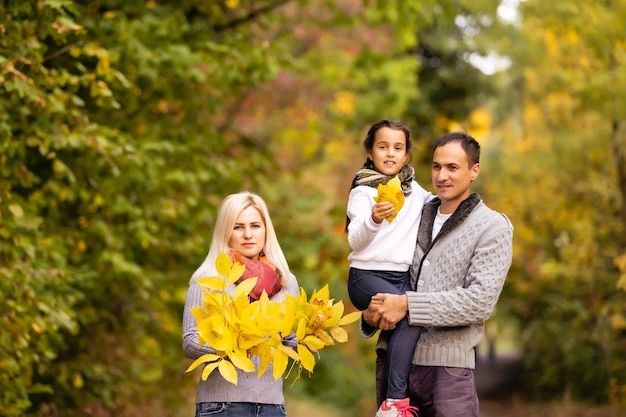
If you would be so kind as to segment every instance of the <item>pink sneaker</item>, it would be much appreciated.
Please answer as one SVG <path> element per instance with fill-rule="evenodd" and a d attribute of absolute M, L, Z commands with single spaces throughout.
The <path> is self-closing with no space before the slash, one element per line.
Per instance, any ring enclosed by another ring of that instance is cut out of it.
<path fill-rule="evenodd" d="M 391 402 L 384 400 L 381 405 L 377 412 L 375 417 L 407 417 L 416 416 L 418 411 L 419 411 L 417 407 L 411 406 L 409 398 L 398 400 Z"/>

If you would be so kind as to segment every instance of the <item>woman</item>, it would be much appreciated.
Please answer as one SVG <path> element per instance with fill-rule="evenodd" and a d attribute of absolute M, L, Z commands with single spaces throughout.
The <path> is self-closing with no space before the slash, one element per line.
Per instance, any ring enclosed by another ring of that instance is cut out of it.
<path fill-rule="evenodd" d="M 210 248 L 207 256 L 202 264 L 191 277 L 183 317 L 183 350 L 186 357 L 194 360 L 205 354 L 216 352 L 206 344 L 198 348 L 199 335 L 196 329 L 197 323 L 189 308 L 201 306 L 202 292 L 196 280 L 208 276 L 219 276 L 215 268 L 216 257 L 221 253 L 228 253 L 236 260 L 246 265 L 247 271 L 243 274 L 257 276 L 262 269 L 262 275 L 252 293 L 259 294 L 264 290 L 269 294 L 270 300 L 279 302 L 285 299 L 286 294 L 299 295 L 299 288 L 296 278 L 291 274 L 283 252 L 279 244 L 265 203 L 261 197 L 248 191 L 226 196 L 219 210 Z M 270 369 L 258 378 L 256 371 L 248 373 L 238 369 L 238 383 L 235 385 L 225 380 L 219 372 L 212 372 L 206 380 L 200 380 L 196 395 L 196 417 L 212 416 L 263 417 L 281 417 L 286 415 L 284 400 L 282 379 L 275 380 Z M 232 293 L 236 285 L 231 285 L 227 290 Z"/>

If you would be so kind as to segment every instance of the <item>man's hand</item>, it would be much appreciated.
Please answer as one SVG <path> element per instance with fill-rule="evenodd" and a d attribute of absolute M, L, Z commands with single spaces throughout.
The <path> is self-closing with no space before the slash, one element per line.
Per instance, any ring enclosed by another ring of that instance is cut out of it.
<path fill-rule="evenodd" d="M 393 294 L 381 293 L 372 297 L 368 310 L 373 307 L 375 311 L 374 319 L 376 319 L 377 326 L 381 329 L 386 330 L 394 329 L 397 323 L 405 317 L 408 311 L 408 300 L 406 294 Z"/>
<path fill-rule="evenodd" d="M 381 317 L 379 313 L 379 310 L 382 305 L 382 301 L 377 299 L 373 297 L 367 309 L 363 311 L 362 316 L 363 320 L 370 325 L 374 327 L 379 327 L 379 322 Z"/>

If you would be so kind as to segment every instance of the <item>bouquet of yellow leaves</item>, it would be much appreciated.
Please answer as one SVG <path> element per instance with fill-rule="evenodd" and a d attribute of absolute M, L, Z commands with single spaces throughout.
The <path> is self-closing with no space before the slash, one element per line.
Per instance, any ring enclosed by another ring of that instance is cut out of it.
<path fill-rule="evenodd" d="M 256 367 L 251 359 L 254 355 L 259 358 L 258 376 L 263 375 L 272 363 L 274 379 L 278 379 L 285 373 L 290 358 L 301 367 L 312 373 L 316 360 L 313 353 L 336 342 L 342 343 L 348 340 L 347 332 L 341 327 L 359 320 L 361 311 L 345 314 L 342 300 L 336 303 L 330 298 L 327 285 L 307 298 L 306 292 L 301 288 L 299 297 L 288 294 L 282 302 L 270 301 L 264 290 L 259 300 L 251 302 L 248 295 L 255 285 L 258 278 L 250 278 L 237 285 L 233 295 L 225 290 L 228 285 L 237 281 L 244 274 L 245 266 L 237 262 L 233 263 L 229 255 L 220 253 L 216 261 L 216 269 L 220 275 L 198 279 L 198 284 L 203 286 L 202 306 L 190 309 L 198 324 L 199 346 L 207 344 L 217 352 L 201 356 L 190 365 L 186 372 L 190 372 L 202 364 L 206 364 L 202 372 L 202 377 L 204 381 L 216 368 L 229 383 L 237 384 L 237 368 L 252 373 Z M 283 344 L 283 338 L 294 334 L 297 344 L 295 349 Z"/>
<path fill-rule="evenodd" d="M 399 178 L 397 175 L 385 184 L 378 184 L 378 194 L 373 198 L 377 202 L 381 202 L 386 201 L 392 203 L 394 207 L 394 212 L 385 219 L 389 222 L 392 222 L 403 205 L 405 197 L 401 187 L 401 183 Z"/>

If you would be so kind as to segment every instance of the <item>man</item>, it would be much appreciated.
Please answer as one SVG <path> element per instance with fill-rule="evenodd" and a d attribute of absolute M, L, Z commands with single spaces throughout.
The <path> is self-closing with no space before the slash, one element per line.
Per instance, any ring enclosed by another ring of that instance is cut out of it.
<path fill-rule="evenodd" d="M 413 290 L 401 295 L 379 294 L 373 297 L 369 308 L 363 312 L 362 333 L 366 336 L 372 336 L 377 328 L 389 330 L 408 313 L 410 325 L 425 327 L 415 350 L 409 378 L 409 395 L 412 404 L 420 409 L 420 417 L 479 417 L 478 399 L 474 382 L 475 350 L 484 334 L 484 323 L 493 312 L 511 264 L 513 227 L 507 217 L 488 208 L 479 195 L 470 191 L 471 184 L 480 174 L 480 146 L 474 138 L 462 132 L 452 132 L 440 138 L 433 151 L 432 182 L 438 197 L 424 205 L 411 272 Z M 377 350 L 377 388 L 378 404 L 382 401 L 380 393 L 385 391 L 386 332 L 381 332 Z"/>

